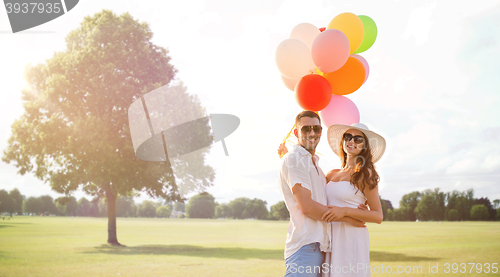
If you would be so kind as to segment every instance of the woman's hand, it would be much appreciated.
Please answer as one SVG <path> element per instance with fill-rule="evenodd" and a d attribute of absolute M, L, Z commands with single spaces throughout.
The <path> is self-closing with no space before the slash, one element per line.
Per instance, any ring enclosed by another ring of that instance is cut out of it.
<path fill-rule="evenodd" d="M 281 143 L 278 149 L 278 154 L 280 157 L 280 158 L 288 152 L 288 150 L 286 146 L 285 147 L 285 143 Z"/>
<path fill-rule="evenodd" d="M 340 207 L 328 205 L 326 206 L 329 208 L 323 215 L 321 219 L 326 222 L 329 223 L 334 222 L 332 221 L 337 221 L 345 216 L 346 210 L 341 207 Z"/>

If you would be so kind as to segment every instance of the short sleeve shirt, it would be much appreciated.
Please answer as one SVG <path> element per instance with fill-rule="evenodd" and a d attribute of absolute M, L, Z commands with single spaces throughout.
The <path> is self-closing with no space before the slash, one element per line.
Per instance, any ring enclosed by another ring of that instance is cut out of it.
<path fill-rule="evenodd" d="M 327 199 L 325 191 L 326 183 L 325 175 L 318 165 L 319 156 L 313 155 L 300 145 L 294 145 L 290 152 L 282 158 L 279 179 L 280 190 L 290 214 L 290 219 L 285 246 L 285 259 L 289 257 L 303 246 L 315 242 L 319 242 L 321 251 L 330 252 L 330 237 L 331 232 L 326 223 L 310 218 L 302 213 L 294 196 L 292 190 L 295 184 L 299 184 L 303 187 L 311 191 L 311 199 L 321 204 L 327 205 Z M 312 159 L 315 160 L 316 166 L 313 164 Z"/>

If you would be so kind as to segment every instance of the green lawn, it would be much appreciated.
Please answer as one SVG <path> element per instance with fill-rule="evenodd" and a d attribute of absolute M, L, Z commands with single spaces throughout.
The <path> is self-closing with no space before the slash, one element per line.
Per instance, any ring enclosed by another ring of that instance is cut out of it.
<path fill-rule="evenodd" d="M 283 250 L 288 222 L 245 220 L 150 219 L 138 218 L 118 218 L 118 240 L 127 247 L 111 247 L 106 245 L 107 235 L 107 218 L 36 217 L 20 216 L 0 221 L 0 276 L 284 276 Z M 500 223 L 494 222 L 385 222 L 379 225 L 369 224 L 371 251 L 371 265 L 374 270 L 387 271 L 389 265 L 393 272 L 410 268 L 421 269 L 420 273 L 393 274 L 399 276 L 446 276 L 453 275 L 482 276 L 500 276 L 500 273 L 484 273 L 486 263 L 500 263 Z M 483 267 L 481 275 L 477 273 L 475 267 L 470 274 L 471 265 L 466 266 L 467 274 L 453 273 L 452 263 L 457 263 L 457 271 L 463 270 L 459 263 L 481 263 Z M 438 274 L 429 274 L 429 266 L 438 266 Z M 446 263 L 450 263 L 450 273 L 445 273 Z M 371 276 L 385 276 L 380 273 Z"/>

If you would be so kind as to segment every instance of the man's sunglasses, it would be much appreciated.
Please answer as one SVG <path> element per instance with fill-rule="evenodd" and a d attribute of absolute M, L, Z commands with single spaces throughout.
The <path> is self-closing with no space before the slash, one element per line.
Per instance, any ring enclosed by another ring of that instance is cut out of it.
<path fill-rule="evenodd" d="M 352 139 L 354 139 L 354 143 L 359 144 L 363 142 L 364 142 L 364 137 L 359 135 L 353 136 L 353 135 L 348 133 L 344 133 L 343 138 L 343 139 L 345 142 L 349 142 Z"/>
<path fill-rule="evenodd" d="M 312 125 L 308 126 L 302 126 L 300 130 L 301 130 L 302 133 L 306 133 L 306 134 L 310 132 L 312 128 L 312 131 L 313 129 L 315 133 L 321 133 L 322 131 L 322 126 L 318 125 Z"/>

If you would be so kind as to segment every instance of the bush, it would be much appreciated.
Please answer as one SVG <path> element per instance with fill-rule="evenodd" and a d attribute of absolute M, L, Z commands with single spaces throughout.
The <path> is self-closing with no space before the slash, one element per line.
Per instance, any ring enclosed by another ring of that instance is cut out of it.
<path fill-rule="evenodd" d="M 215 198 L 209 193 L 204 192 L 194 196 L 190 199 L 186 208 L 187 218 L 214 218 L 215 212 Z"/>
<path fill-rule="evenodd" d="M 281 220 L 286 220 L 290 218 L 289 213 L 289 212 L 284 201 L 281 201 L 270 207 L 271 209 L 270 216 L 272 219 Z"/>
<path fill-rule="evenodd" d="M 473 205 L 470 211 L 471 219 L 476 220 L 487 220 L 489 219 L 489 215 L 488 210 L 485 205 L 480 204 L 478 205 Z"/>
<path fill-rule="evenodd" d="M 459 219 L 459 215 L 457 210 L 455 209 L 451 209 L 447 212 L 446 216 L 446 220 L 451 221 L 458 221 Z"/>
<path fill-rule="evenodd" d="M 148 200 L 144 200 L 138 210 L 139 216 L 142 217 L 155 217 L 156 215 L 156 207 L 155 207 L 153 202 Z"/>
<path fill-rule="evenodd" d="M 224 204 L 217 205 L 215 211 L 215 217 L 218 218 L 228 218 L 232 216 L 232 211 L 228 204 L 222 203 Z"/>
<path fill-rule="evenodd" d="M 156 216 L 162 218 L 169 218 L 171 214 L 171 210 L 169 206 L 164 205 L 159 207 L 156 210 Z"/>

